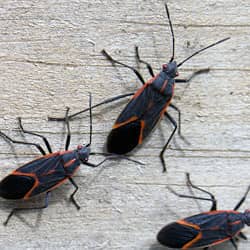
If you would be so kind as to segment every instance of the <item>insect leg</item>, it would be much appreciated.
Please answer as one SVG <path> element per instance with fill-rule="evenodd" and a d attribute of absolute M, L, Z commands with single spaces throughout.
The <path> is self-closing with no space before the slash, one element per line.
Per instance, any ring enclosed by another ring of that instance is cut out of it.
<path fill-rule="evenodd" d="M 245 240 L 247 240 L 248 239 L 246 235 L 243 233 L 241 231 L 238 235 L 239 237 Z"/>
<path fill-rule="evenodd" d="M 52 154 L 52 150 L 50 144 L 45 136 L 29 131 L 24 129 L 22 123 L 21 117 L 18 117 L 18 120 L 19 126 L 22 132 L 25 133 L 37 136 L 42 138 L 50 154 L 51 152 Z"/>
<path fill-rule="evenodd" d="M 171 103 L 170 102 L 169 107 L 170 107 L 174 109 L 176 112 L 177 110 L 178 116 L 178 133 L 181 137 L 181 113 L 180 109 Z"/>
<path fill-rule="evenodd" d="M 125 94 L 114 97 L 107 99 L 102 102 L 99 103 L 92 106 L 91 109 L 95 108 L 96 107 L 101 106 L 101 105 L 110 103 L 123 98 L 134 95 L 134 93 L 129 93 Z M 69 116 L 68 115 L 69 120 L 70 120 L 80 114 L 86 112 L 90 110 L 90 108 L 86 108 L 86 109 L 80 111 Z M 60 118 L 58 117 L 59 118 L 53 117 L 48 117 L 48 120 L 53 121 L 65 121 L 65 117 Z"/>
<path fill-rule="evenodd" d="M 82 164 L 95 168 L 101 165 L 107 160 L 111 158 L 112 157 L 106 157 L 106 158 L 97 164 L 92 163 L 88 162 L 85 162 Z"/>
<path fill-rule="evenodd" d="M 74 198 L 75 193 L 78 191 L 78 186 L 75 182 L 70 176 L 69 179 L 72 184 L 75 188 L 74 192 L 70 195 L 70 199 L 79 211 L 80 207 L 77 203 Z"/>
<path fill-rule="evenodd" d="M 173 190 L 172 188 L 168 187 L 167 187 L 169 191 L 176 195 L 177 196 L 181 198 L 185 198 L 196 199 L 200 200 L 211 201 L 213 202 L 213 200 L 209 198 L 207 198 L 195 196 L 180 194 Z"/>
<path fill-rule="evenodd" d="M 44 150 L 39 144 L 26 142 L 22 141 L 14 140 L 12 139 L 8 136 L 2 132 L 0 130 L 0 136 L 9 141 L 13 143 L 19 144 L 30 145 L 34 146 L 40 151 L 42 155 L 46 155 L 45 151 Z"/>
<path fill-rule="evenodd" d="M 217 209 L 217 202 L 213 194 L 209 192 L 208 191 L 201 188 L 195 185 L 191 182 L 190 175 L 189 173 L 186 173 L 187 183 L 187 185 L 191 186 L 191 187 L 207 194 L 212 198 L 210 199 L 212 202 L 212 206 L 210 210 L 211 211 L 213 211 Z"/>
<path fill-rule="evenodd" d="M 236 250 L 238 249 L 237 245 L 234 239 L 232 237 L 230 240 L 232 244 Z"/>
<path fill-rule="evenodd" d="M 205 190 L 198 187 L 191 182 L 189 173 L 186 173 L 187 183 L 187 185 L 189 185 L 194 188 L 200 191 L 204 192 L 210 196 L 212 198 L 207 198 L 195 196 L 187 195 L 180 194 L 173 190 L 172 188 L 168 187 L 167 187 L 169 190 L 170 191 L 177 196 L 183 198 L 188 198 L 201 200 L 210 201 L 212 202 L 212 206 L 211 211 L 214 210 L 216 210 L 217 204 L 217 203 L 214 196 L 209 192 Z"/>
<path fill-rule="evenodd" d="M 249 185 L 244 195 L 238 203 L 233 210 L 238 210 L 241 205 L 242 205 L 246 198 L 250 190 L 250 185 Z"/>
<path fill-rule="evenodd" d="M 39 209 L 43 209 L 48 207 L 48 203 L 49 193 L 51 192 L 47 192 L 45 198 L 45 202 L 44 206 L 40 207 L 28 208 L 15 208 L 11 211 L 6 220 L 3 224 L 4 224 L 5 227 L 8 223 L 11 217 L 17 212 L 23 210 L 28 210 Z"/>
<path fill-rule="evenodd" d="M 186 83 L 192 80 L 194 76 L 205 73 L 207 73 L 211 70 L 208 68 L 204 69 L 202 69 L 194 72 L 192 75 L 185 79 L 175 79 L 175 82 L 178 83 Z"/>
<path fill-rule="evenodd" d="M 138 46 L 135 47 L 136 53 L 136 57 L 139 62 L 144 64 L 146 65 L 150 75 L 153 77 L 156 75 L 154 74 L 152 66 L 148 63 L 140 58 L 139 54 L 139 50 Z"/>
<path fill-rule="evenodd" d="M 145 84 L 145 81 L 142 76 L 137 69 L 134 68 L 126 64 L 120 62 L 114 59 L 104 50 L 102 50 L 102 54 L 113 64 L 115 64 L 115 63 L 123 66 L 132 70 L 136 75 L 143 85 Z"/>
<path fill-rule="evenodd" d="M 163 155 L 169 144 L 172 139 L 172 138 L 175 133 L 177 129 L 177 124 L 175 120 L 166 112 L 166 113 L 163 114 L 169 119 L 169 121 L 173 124 L 174 128 L 174 129 L 167 141 L 162 150 L 160 153 L 160 157 L 163 167 L 163 172 L 167 171 L 166 170 L 166 166 L 165 161 Z"/>
<path fill-rule="evenodd" d="M 137 161 L 128 157 L 129 156 L 115 154 L 113 153 L 103 153 L 91 152 L 90 155 L 102 155 L 108 157 L 110 159 L 118 159 L 116 158 L 124 159 L 130 161 L 131 161 L 140 165 L 145 165 L 145 164 L 139 161 Z"/>

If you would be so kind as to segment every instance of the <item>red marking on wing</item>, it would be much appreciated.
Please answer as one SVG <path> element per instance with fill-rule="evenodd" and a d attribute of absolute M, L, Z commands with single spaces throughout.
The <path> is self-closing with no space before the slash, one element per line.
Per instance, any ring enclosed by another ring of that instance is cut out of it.
<path fill-rule="evenodd" d="M 71 175 L 66 177 L 59 182 L 48 190 L 47 192 L 52 190 L 56 188 L 62 184 L 70 177 L 74 175 L 77 170 L 78 170 L 80 166 L 76 167 L 74 171 Z"/>
<path fill-rule="evenodd" d="M 73 164 L 76 160 L 77 159 L 73 159 L 69 161 L 64 164 L 64 168 L 65 166 L 66 168 Z"/>
<path fill-rule="evenodd" d="M 189 248 L 199 240 L 202 238 L 202 234 L 203 233 L 199 232 L 197 236 L 192 240 L 185 244 L 182 248 L 183 249 L 187 249 Z M 198 225 L 187 222 L 184 220 L 178 220 L 177 223 L 187 226 L 188 226 L 200 231 L 200 228 Z"/>
<path fill-rule="evenodd" d="M 138 144 L 142 144 L 143 138 L 143 131 L 145 127 L 145 121 L 143 120 L 141 120 L 141 127 L 139 139 Z"/>
<path fill-rule="evenodd" d="M 134 99 L 138 97 L 144 90 L 144 89 L 148 87 L 148 85 L 152 84 L 152 83 L 159 75 L 158 73 L 156 76 L 152 78 L 148 81 L 140 88 L 136 91 L 136 92 L 132 97 L 131 99 Z"/>
<path fill-rule="evenodd" d="M 160 88 L 160 93 L 164 92 L 164 88 L 165 89 L 168 82 L 168 80 L 165 80 L 163 85 L 162 86 L 161 90 Z"/>
<path fill-rule="evenodd" d="M 116 123 L 113 125 L 113 129 L 115 129 L 125 125 L 138 119 L 138 117 L 136 116 L 132 116 L 131 118 L 125 121 L 120 123 Z"/>

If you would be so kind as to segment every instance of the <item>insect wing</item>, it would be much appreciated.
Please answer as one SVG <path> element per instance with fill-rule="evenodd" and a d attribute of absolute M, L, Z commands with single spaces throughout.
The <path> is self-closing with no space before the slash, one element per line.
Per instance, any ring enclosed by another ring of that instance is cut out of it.
<path fill-rule="evenodd" d="M 192 248 L 210 246 L 215 245 L 228 240 L 240 232 L 244 225 L 240 218 L 240 214 L 234 211 L 213 211 L 211 212 L 203 213 L 186 218 L 170 224 L 161 229 L 157 236 L 158 241 L 163 245 L 175 248 L 181 248 L 185 249 Z"/>
<path fill-rule="evenodd" d="M 199 225 L 201 229 L 202 233 L 202 238 L 198 241 L 192 246 L 195 247 L 209 245 L 215 245 L 227 240 L 228 240 L 234 236 L 241 231 L 241 230 L 244 226 L 244 223 L 242 222 L 240 213 L 235 211 L 213 211 L 207 213 L 201 214 L 199 219 L 200 221 Z M 191 218 L 191 220 L 196 220 L 196 218 Z"/>
<path fill-rule="evenodd" d="M 144 88 L 140 95 L 134 97 L 131 100 L 122 112 L 118 118 L 112 130 L 109 135 L 108 140 L 107 147 L 109 152 L 115 153 L 122 154 L 126 153 L 130 151 L 139 144 L 141 144 L 143 140 L 152 130 L 161 117 L 161 115 L 165 110 L 168 100 L 158 92 L 151 88 L 150 84 L 149 86 Z"/>
<path fill-rule="evenodd" d="M 192 216 L 184 219 L 185 222 L 197 225 L 200 229 L 201 234 L 194 239 L 192 243 L 192 247 L 199 247 L 216 245 L 227 240 L 228 240 L 240 232 L 244 225 L 242 222 L 240 213 L 233 211 L 213 211 L 204 213 Z"/>
<path fill-rule="evenodd" d="M 63 156 L 58 153 L 53 153 L 37 159 L 31 162 L 26 164 L 14 171 L 14 174 L 22 175 L 29 175 L 31 174 L 36 180 L 35 184 L 32 189 L 32 192 L 29 193 L 29 197 L 33 196 L 53 188 L 54 187 L 58 185 L 63 181 L 68 178 L 68 176 L 65 170 L 65 164 L 64 166 Z"/>
<path fill-rule="evenodd" d="M 114 126 L 118 128 L 119 124 L 124 124 L 128 121 L 133 121 L 133 118 L 136 118 L 141 121 L 144 121 L 150 130 L 153 128 L 159 119 L 161 114 L 169 100 L 165 98 L 157 91 L 153 89 L 151 85 L 147 85 L 141 93 L 137 96 L 135 95 L 130 101 L 124 109 L 118 118 Z"/>
<path fill-rule="evenodd" d="M 157 236 L 157 239 L 162 245 L 174 248 L 181 248 L 190 242 L 198 236 L 200 232 L 200 230 L 193 227 L 192 227 L 175 222 L 170 224 L 166 226 L 161 229 Z"/>

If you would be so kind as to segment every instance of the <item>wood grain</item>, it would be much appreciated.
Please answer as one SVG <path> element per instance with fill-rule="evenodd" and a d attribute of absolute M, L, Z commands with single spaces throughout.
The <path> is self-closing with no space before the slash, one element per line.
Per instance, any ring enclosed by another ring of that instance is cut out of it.
<path fill-rule="evenodd" d="M 194 183 L 207 189 L 216 195 L 220 209 L 231 209 L 240 199 L 249 183 L 250 135 L 250 62 L 249 1 L 244 0 L 180 1 L 169 0 L 168 3 L 176 37 L 176 60 L 180 61 L 200 48 L 230 35 L 230 40 L 211 49 L 189 61 L 179 70 L 181 77 L 186 77 L 195 70 L 209 67 L 211 72 L 196 77 L 191 83 L 177 85 L 173 102 L 182 110 L 182 132 L 190 145 L 176 135 L 165 155 L 168 173 L 162 175 L 159 152 L 173 129 L 164 120 L 142 146 L 130 153 L 133 159 L 143 161 L 146 165 L 142 167 L 124 160 L 107 162 L 103 167 L 95 170 L 82 167 L 75 177 L 80 189 L 76 197 L 82 209 L 78 212 L 68 199 L 73 189 L 69 183 L 52 192 L 49 207 L 43 211 L 32 211 L 12 217 L 8 227 L 0 226 L 0 249 L 146 249 L 155 250 L 166 249 L 157 244 L 155 236 L 162 226 L 174 220 L 209 209 L 210 204 L 177 198 L 166 189 L 166 184 L 180 192 L 189 193 L 185 185 L 185 172 L 190 172 Z M 47 122 L 47 116 L 63 116 L 67 105 L 75 112 L 88 106 L 88 91 L 92 92 L 94 104 L 105 98 L 137 90 L 140 84 L 132 72 L 120 67 L 114 68 L 99 52 L 104 48 L 116 58 L 136 67 L 134 46 L 139 46 L 141 57 L 152 64 L 155 71 L 159 70 L 162 64 L 168 62 L 171 54 L 171 38 L 164 7 L 164 1 L 141 0 L 65 1 L 9 0 L 1 3 L 0 14 L 0 105 L 1 109 L 0 130 L 15 138 L 37 142 L 36 137 L 20 135 L 16 117 L 21 116 L 25 127 L 48 137 L 55 150 L 62 149 L 65 141 L 65 127 L 61 122 Z M 102 151 L 108 133 L 117 116 L 124 106 L 125 100 L 94 110 L 94 130 L 92 151 Z M 0 139 L 1 178 L 17 167 L 38 155 L 36 149 L 17 145 L 13 146 Z M 87 114 L 72 122 L 72 148 L 79 144 L 88 142 L 89 124 Z M 1 199 L 0 208 L 0 221 L 4 221 L 11 209 L 16 206 L 37 206 L 43 202 L 43 195 L 27 202 L 11 202 Z M 241 241 L 238 249 L 249 250 L 250 241 Z M 229 243 L 211 249 L 234 249 Z M 90 162 L 98 162 L 103 158 L 91 156 Z M 145 79 L 149 78 L 148 72 L 140 66 Z M 242 211 L 250 206 L 249 198 L 242 207 Z M 249 236 L 249 228 L 243 231 Z"/>

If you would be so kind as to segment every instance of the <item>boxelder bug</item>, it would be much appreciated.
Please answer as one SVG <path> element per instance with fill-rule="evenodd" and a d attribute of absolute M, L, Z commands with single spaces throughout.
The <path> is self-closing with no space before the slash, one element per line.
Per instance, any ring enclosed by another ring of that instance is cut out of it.
<path fill-rule="evenodd" d="M 250 190 L 250 184 L 248 187 L 244 195 L 233 210 L 217 210 L 217 203 L 213 194 L 193 184 L 190 179 L 189 174 L 187 174 L 187 184 L 193 188 L 208 194 L 211 198 L 207 198 L 185 195 L 179 194 L 169 188 L 171 192 L 180 197 L 210 201 L 212 202 L 212 206 L 209 212 L 200 213 L 177 221 L 167 225 L 161 229 L 157 236 L 158 241 L 163 245 L 173 248 L 189 249 L 190 248 L 200 248 L 207 249 L 211 246 L 219 244 L 225 241 L 230 240 L 235 248 L 237 250 L 237 246 L 235 240 L 238 236 L 244 239 L 248 239 L 241 231 L 245 224 L 250 226 L 250 210 L 246 210 L 243 214 L 237 211 L 244 201 L 245 201 L 246 197 Z"/>
<path fill-rule="evenodd" d="M 145 82 L 141 74 L 134 68 L 114 59 L 104 50 L 102 52 L 105 57 L 114 64 L 118 64 L 132 70 L 140 80 L 143 85 L 133 96 L 130 101 L 118 117 L 107 139 L 107 151 L 116 154 L 125 154 L 131 151 L 147 137 L 160 119 L 164 116 L 171 122 L 174 127 L 174 129 L 160 153 L 160 157 L 163 167 L 163 171 L 166 171 L 166 165 L 163 155 L 177 129 L 177 123 L 167 111 L 167 108 L 170 107 L 177 111 L 179 116 L 179 127 L 178 132 L 180 135 L 180 110 L 171 103 L 174 91 L 175 82 L 181 83 L 190 81 L 197 74 L 208 72 L 210 69 L 205 69 L 195 72 L 187 79 L 175 79 L 178 75 L 178 70 L 184 63 L 194 56 L 205 50 L 229 39 L 230 38 L 226 38 L 210 45 L 197 51 L 178 64 L 174 61 L 175 53 L 175 39 L 172 25 L 167 5 L 165 4 L 166 11 L 172 36 L 172 56 L 168 64 L 163 64 L 162 69 L 159 74 L 155 75 L 150 64 L 142 60 L 139 55 L 138 47 L 136 47 L 136 56 L 139 62 L 146 65 L 152 78 L 149 81 Z M 133 94 L 130 93 L 109 99 L 95 106 L 114 101 Z M 81 113 L 86 111 L 86 109 L 70 116 L 69 118 L 72 118 Z M 62 118 L 48 118 L 52 120 L 62 120 Z"/>
<path fill-rule="evenodd" d="M 18 168 L 0 182 L 0 196 L 7 199 L 27 199 L 41 193 L 46 193 L 44 206 L 32 208 L 14 208 L 10 213 L 4 223 L 6 225 L 13 214 L 20 210 L 37 209 L 42 209 L 48 207 L 48 198 L 49 192 L 63 183 L 67 180 L 69 180 L 75 188 L 74 192 L 70 195 L 70 199 L 78 210 L 80 207 L 75 200 L 74 196 L 78 189 L 78 187 L 72 177 L 79 167 L 81 163 L 91 167 L 96 167 L 103 163 L 107 158 L 106 157 L 103 161 L 96 165 L 87 161 L 90 154 L 90 149 L 92 134 L 91 95 L 89 103 L 90 119 L 90 142 L 85 146 L 80 145 L 74 150 L 67 150 L 70 144 L 71 134 L 69 124 L 68 114 L 69 108 L 66 112 L 67 137 L 65 145 L 65 151 L 60 151 L 52 153 L 51 147 L 48 141 L 44 136 L 25 130 L 22 125 L 21 119 L 19 117 L 19 125 L 22 132 L 33 135 L 38 136 L 42 138 L 49 152 L 47 155 L 44 149 L 39 144 L 13 140 L 2 132 L 0 134 L 3 138 L 13 143 L 23 144 L 36 146 L 43 156 L 36 159 Z"/>

